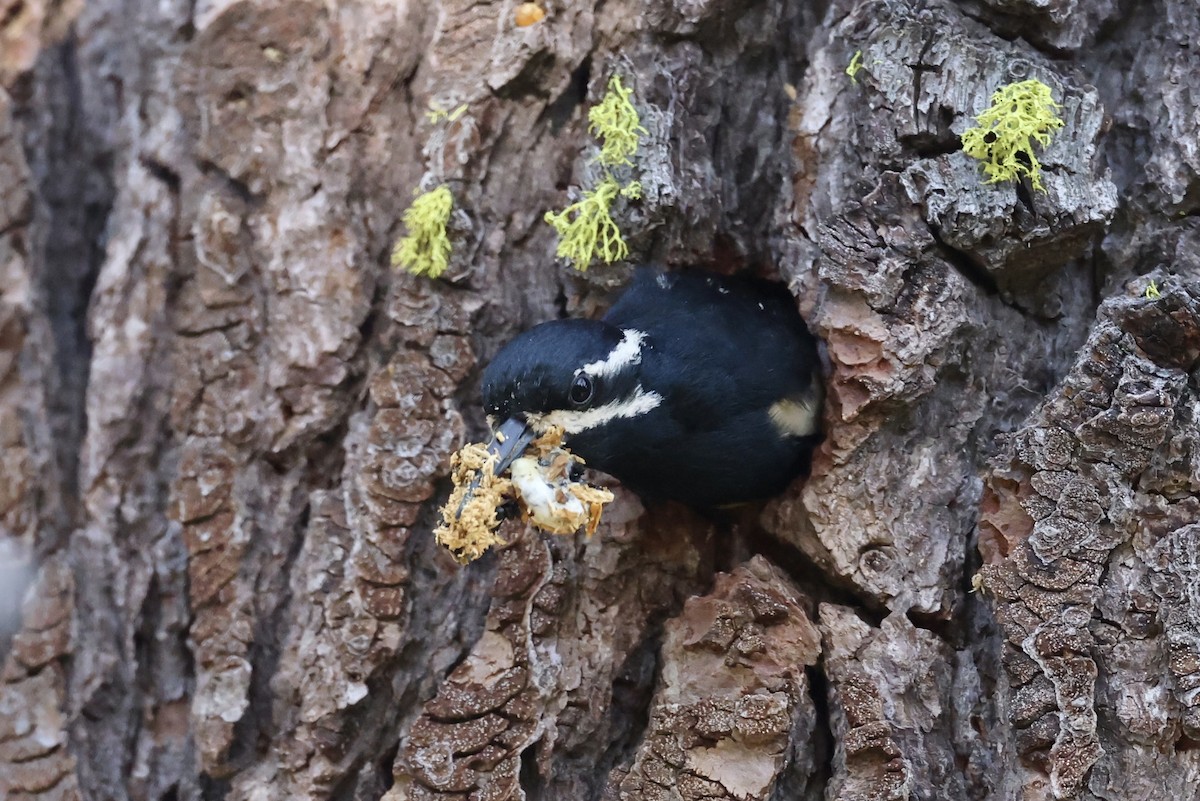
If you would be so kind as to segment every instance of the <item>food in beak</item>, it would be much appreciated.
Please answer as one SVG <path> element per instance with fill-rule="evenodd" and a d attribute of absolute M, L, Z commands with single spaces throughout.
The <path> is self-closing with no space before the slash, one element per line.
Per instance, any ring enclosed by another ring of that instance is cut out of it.
<path fill-rule="evenodd" d="M 541 529 L 554 534 L 571 535 L 584 526 L 589 537 L 599 524 L 604 504 L 611 502 L 614 496 L 610 491 L 571 480 L 572 465 L 583 462 L 562 445 L 562 429 L 552 429 L 531 443 L 522 455 L 516 455 L 511 446 L 502 455 L 494 440 L 492 447 L 476 443 L 467 445 L 454 455 L 451 463 L 454 488 L 442 511 L 442 522 L 435 531 L 437 542 L 449 549 L 457 560 L 463 563 L 473 561 L 493 546 L 507 543 L 496 531 L 502 521 L 498 510 L 508 499 L 516 499 L 528 519 Z M 508 440 L 515 432 L 504 433 L 503 425 L 496 438 Z M 504 476 L 504 467 L 510 467 L 511 477 Z"/>

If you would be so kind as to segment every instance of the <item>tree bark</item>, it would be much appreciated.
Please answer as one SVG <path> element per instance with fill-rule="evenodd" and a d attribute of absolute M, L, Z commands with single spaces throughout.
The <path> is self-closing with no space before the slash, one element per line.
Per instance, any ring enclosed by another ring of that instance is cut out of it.
<path fill-rule="evenodd" d="M 22 801 L 529 799 L 1186 799 L 1200 797 L 1200 276 L 1200 16 L 1191 0 L 927 0 L 613 0 L 592 4 L 544 0 L 545 20 L 518 28 L 512 2 L 0 0 L 0 798 Z M 599 314 L 630 271 L 627 263 L 576 273 L 554 262 L 555 232 L 541 219 L 599 176 L 586 113 L 615 73 L 630 87 L 646 133 L 628 174 L 644 191 L 615 214 L 637 261 L 754 272 L 785 281 L 828 352 L 826 434 L 809 479 L 738 519 L 650 504 L 620 488 L 595 537 L 549 537 L 510 523 L 508 547 L 461 568 L 431 538 L 453 450 L 487 432 L 478 401 L 478 371 L 511 335 L 543 319 Z M 999 85 L 1035 77 L 1050 86 L 1065 124 L 1041 152 L 1044 193 L 1024 182 L 989 184 L 958 141 Z M 415 189 L 446 184 L 454 195 L 451 269 L 437 281 L 392 270 L 387 258 Z"/>

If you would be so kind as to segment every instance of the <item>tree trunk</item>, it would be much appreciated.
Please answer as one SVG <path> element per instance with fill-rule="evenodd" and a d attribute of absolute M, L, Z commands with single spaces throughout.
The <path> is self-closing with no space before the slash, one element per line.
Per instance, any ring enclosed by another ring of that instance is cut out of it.
<path fill-rule="evenodd" d="M 0 798 L 24 801 L 527 799 L 1190 799 L 1200 797 L 1200 21 L 1194 0 L 968 0 L 961 2 L 726 0 L 542 0 L 545 20 L 517 27 L 514 2 L 374 0 L 206 0 L 199 2 L 0 0 Z M 600 176 L 586 113 L 614 74 L 630 87 L 646 133 L 626 177 L 642 183 L 642 198 L 615 207 L 635 261 L 756 272 L 786 281 L 828 352 L 826 436 L 809 479 L 736 521 L 641 502 L 622 489 L 595 537 L 551 537 L 508 523 L 509 546 L 461 568 L 431 538 L 454 449 L 486 434 L 478 399 L 478 371 L 511 335 L 543 319 L 598 314 L 628 275 L 626 263 L 577 273 L 554 261 L 555 233 L 542 219 Z M 1000 85 L 1033 77 L 1049 85 L 1065 124 L 1039 152 L 1044 192 L 1023 181 L 990 184 L 958 140 Z M 393 270 L 387 258 L 415 189 L 443 185 L 454 194 L 451 269 L 437 280 Z"/>

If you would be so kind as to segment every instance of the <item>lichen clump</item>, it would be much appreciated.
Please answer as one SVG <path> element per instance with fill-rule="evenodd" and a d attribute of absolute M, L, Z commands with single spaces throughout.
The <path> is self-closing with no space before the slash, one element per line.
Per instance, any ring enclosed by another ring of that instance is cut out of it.
<path fill-rule="evenodd" d="M 497 511 L 513 491 L 511 480 L 493 474 L 496 456 L 489 453 L 484 445 L 471 442 L 453 455 L 451 461 L 452 493 L 441 511 L 443 521 L 434 531 L 436 541 L 451 551 L 455 559 L 462 563 L 472 562 L 494 545 L 504 544 L 505 540 L 496 533 L 501 521 Z"/>
<path fill-rule="evenodd" d="M 856 74 L 864 67 L 862 50 L 858 50 L 853 55 L 850 62 L 844 73 L 851 79 L 852 83 L 857 84 Z"/>
<path fill-rule="evenodd" d="M 1053 100 L 1050 88 L 1036 78 L 1000 87 L 991 97 L 992 105 L 975 117 L 978 125 L 962 133 L 963 151 L 982 162 L 989 183 L 1013 180 L 1027 175 L 1036 190 L 1045 191 L 1040 178 L 1041 167 L 1033 151 L 1034 142 L 1043 147 L 1049 144 L 1052 132 L 1064 125 L 1056 110 L 1061 106 Z"/>
<path fill-rule="evenodd" d="M 545 221 L 554 227 L 559 237 L 556 256 L 567 261 L 577 270 L 586 271 L 596 257 L 607 264 L 627 257 L 629 250 L 619 228 L 612 217 L 611 209 L 618 196 L 633 199 L 641 198 L 641 184 L 632 180 L 622 185 L 612 173 L 610 169 L 632 164 L 631 157 L 637 152 L 642 134 L 648 133 L 641 127 L 638 112 L 630 100 L 632 89 L 624 87 L 619 76 L 614 75 L 609 82 L 604 98 L 589 111 L 589 132 L 602 141 L 596 161 L 604 167 L 604 176 L 594 188 L 583 191 L 581 199 L 560 212 L 546 212 Z"/>
<path fill-rule="evenodd" d="M 391 263 L 394 267 L 401 266 L 413 274 L 437 278 L 448 268 L 451 246 L 447 232 L 447 227 L 453 207 L 453 198 L 448 187 L 443 185 L 429 191 L 418 194 L 403 216 L 403 221 L 409 233 L 398 241 L 391 255 Z"/>
<path fill-rule="evenodd" d="M 623 187 L 609 175 L 595 189 L 584 192 L 582 199 L 560 212 L 547 212 L 544 219 L 557 230 L 559 241 L 555 256 L 570 262 L 580 271 L 585 271 L 596 255 L 607 264 L 628 256 L 628 247 L 611 215 L 612 204 L 619 195 L 629 198 L 640 197 L 641 186 L 637 181 Z"/>
<path fill-rule="evenodd" d="M 424 113 L 430 124 L 436 124 L 443 121 L 450 123 L 455 122 L 463 116 L 469 108 L 467 104 L 461 104 L 452 110 L 446 110 L 431 102 L 429 109 Z"/>
<path fill-rule="evenodd" d="M 612 75 L 605 95 L 601 102 L 590 109 L 588 114 L 589 126 L 587 131 L 603 141 L 597 160 L 606 167 L 632 164 L 630 157 L 636 153 L 640 143 L 640 136 L 647 131 L 641 127 L 638 112 L 630 101 L 633 89 L 624 87 L 618 75 Z"/>
<path fill-rule="evenodd" d="M 603 506 L 615 498 L 610 491 L 570 479 L 571 465 L 583 462 L 562 445 L 562 429 L 553 428 L 531 444 L 524 455 L 515 460 L 511 468 L 512 478 L 494 475 L 496 457 L 481 444 L 469 444 L 453 455 L 451 464 L 454 489 L 441 511 L 443 521 L 434 531 L 437 542 L 450 550 L 461 564 L 473 561 L 494 545 L 503 545 L 506 541 L 495 532 L 502 521 L 498 509 L 511 498 L 517 500 L 527 519 L 543 530 L 557 535 L 571 535 L 583 527 L 590 537 L 600 523 Z"/>

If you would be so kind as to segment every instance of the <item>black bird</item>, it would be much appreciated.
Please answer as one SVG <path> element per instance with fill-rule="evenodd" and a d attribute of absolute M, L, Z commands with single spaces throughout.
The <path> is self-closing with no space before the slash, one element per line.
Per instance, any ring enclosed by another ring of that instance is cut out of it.
<path fill-rule="evenodd" d="M 567 319 L 543 323 L 509 341 L 483 373 L 482 395 L 489 422 L 498 433 L 491 447 L 501 455 L 498 473 L 523 451 L 527 444 L 551 425 L 563 426 L 565 444 L 591 467 L 614 476 L 646 498 L 670 498 L 703 510 L 773 496 L 808 469 L 811 451 L 817 440 L 823 392 L 816 342 L 797 311 L 794 298 L 780 285 L 744 278 L 731 278 L 696 270 L 672 272 L 643 267 L 602 320 Z"/>

